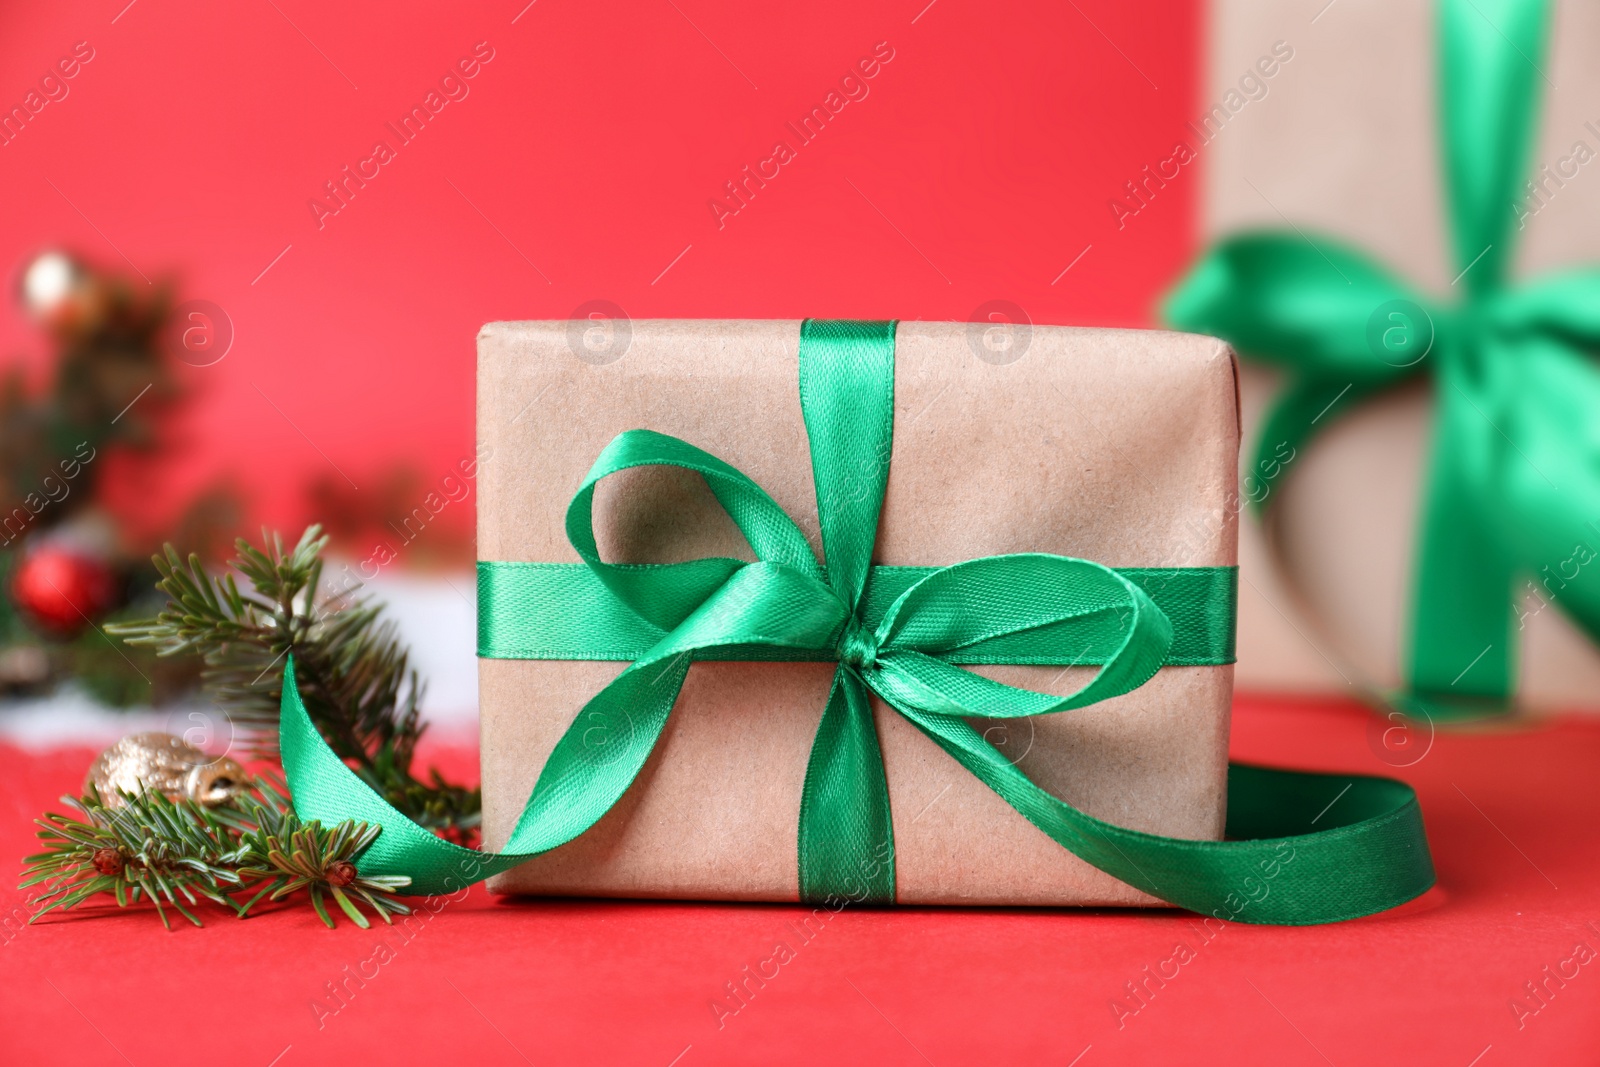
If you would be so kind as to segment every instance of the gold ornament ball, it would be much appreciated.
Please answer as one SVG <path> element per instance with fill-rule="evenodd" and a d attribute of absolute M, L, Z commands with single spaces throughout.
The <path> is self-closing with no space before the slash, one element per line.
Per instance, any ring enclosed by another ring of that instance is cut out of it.
<path fill-rule="evenodd" d="M 85 787 L 93 785 L 108 808 L 123 805 L 122 793 L 159 792 L 172 800 L 188 799 L 209 807 L 223 804 L 243 794 L 248 787 L 249 777 L 239 763 L 225 756 L 212 756 L 174 735 L 161 732 L 143 732 L 126 737 L 101 753 L 90 767 Z"/>

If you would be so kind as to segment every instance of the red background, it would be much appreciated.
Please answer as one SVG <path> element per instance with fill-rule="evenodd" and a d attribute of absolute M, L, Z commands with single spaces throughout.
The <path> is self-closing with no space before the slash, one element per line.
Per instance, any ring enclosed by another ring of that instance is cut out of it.
<path fill-rule="evenodd" d="M 111 0 L 70 5 L 8 4 L 0 19 L 0 102 L 9 109 L 79 40 L 95 57 L 0 155 L 0 195 L 8 209 L 0 261 L 15 270 L 37 249 L 62 244 L 111 267 L 178 276 L 181 296 L 216 302 L 231 318 L 236 341 L 221 363 L 187 373 L 203 396 L 181 428 L 190 452 L 159 489 L 121 501 L 123 509 L 163 515 L 212 477 L 227 472 L 249 491 L 258 517 L 286 527 L 307 518 L 304 483 L 333 464 L 359 487 L 399 460 L 436 479 L 472 450 L 474 335 L 487 320 L 567 317 L 586 300 L 609 299 L 634 318 L 860 316 L 966 320 L 983 301 L 1007 298 L 1040 323 L 1144 324 L 1152 300 L 1188 256 L 1195 182 L 1186 175 L 1119 234 L 1106 201 L 1146 163 L 1166 156 L 1194 107 L 1200 16 L 1194 5 L 933 3 L 822 2 L 784 8 L 703 0 L 406 5 L 253 0 L 240 4 Z M 896 57 L 746 208 L 719 228 L 708 203 L 747 164 L 755 164 L 881 40 Z M 307 203 L 387 132 L 478 41 L 495 55 L 425 130 L 321 228 Z M 12 305 L 0 317 L 0 352 L 43 352 L 43 340 Z"/>

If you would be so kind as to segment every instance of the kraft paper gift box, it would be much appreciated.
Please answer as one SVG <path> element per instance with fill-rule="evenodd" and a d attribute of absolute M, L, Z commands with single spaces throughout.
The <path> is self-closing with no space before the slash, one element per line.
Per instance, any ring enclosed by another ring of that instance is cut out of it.
<path fill-rule="evenodd" d="M 967 324 L 901 322 L 897 330 L 892 461 L 873 562 L 938 566 L 1000 553 L 1042 552 L 1087 558 L 1113 567 L 1230 566 L 1235 562 L 1238 427 L 1235 359 L 1217 340 L 1173 333 L 1034 327 L 997 356 Z M 819 535 L 811 466 L 797 387 L 797 321 L 637 321 L 620 325 L 598 350 L 585 347 L 582 329 L 562 321 L 488 324 L 479 334 L 478 433 L 482 453 L 477 547 L 483 560 L 577 562 L 563 525 L 568 503 L 602 448 L 620 431 L 643 427 L 680 437 L 746 472 L 796 521 L 817 551 Z M 808 753 L 827 697 L 833 663 L 695 662 L 656 751 L 624 798 L 586 834 L 489 882 L 495 892 L 791 901 L 797 898 L 797 820 Z M 1080 711 L 988 724 L 988 738 L 1040 785 L 1088 813 L 1126 827 L 1178 837 L 1219 840 L 1223 829 L 1232 666 L 1165 666 L 1140 689 Z M 899 902 L 1032 905 L 1160 903 L 1074 857 L 873 697 L 892 806 Z M 620 672 L 624 663 L 482 658 L 480 672 L 485 848 L 502 848 L 551 750 L 584 703 Z M 599 554 L 609 562 L 669 562 L 713 556 L 753 557 L 698 475 L 661 467 L 624 472 L 601 482 L 594 501 Z M 1001 665 L 969 668 L 994 679 L 1062 695 L 1083 685 L 1090 669 Z"/>
<path fill-rule="evenodd" d="M 1445 219 L 1437 124 L 1435 8 L 1428 0 L 1344 0 L 1329 6 L 1297 0 L 1216 0 L 1211 7 L 1202 118 L 1192 125 L 1203 184 L 1202 247 L 1250 227 L 1327 234 L 1353 244 L 1432 297 L 1447 301 L 1459 292 Z M 1353 693 L 1355 683 L 1399 684 L 1432 405 L 1431 383 L 1419 381 L 1363 401 L 1325 429 L 1296 458 L 1275 506 L 1287 585 L 1270 562 L 1261 524 L 1242 523 L 1237 677 L 1241 689 Z M 1538 70 L 1542 97 L 1526 177 L 1540 183 L 1540 194 L 1505 208 L 1521 221 L 1512 281 L 1600 261 L 1600 72 L 1592 60 L 1600 41 L 1600 7 L 1565 1 L 1554 5 L 1547 55 Z M 1532 572 L 1506 592 L 1507 610 L 1520 616 L 1517 697 L 1531 709 L 1600 705 L 1600 651 L 1570 623 Z M 1246 361 L 1240 374 L 1246 454 L 1250 454 L 1264 410 L 1282 381 L 1276 373 Z"/>

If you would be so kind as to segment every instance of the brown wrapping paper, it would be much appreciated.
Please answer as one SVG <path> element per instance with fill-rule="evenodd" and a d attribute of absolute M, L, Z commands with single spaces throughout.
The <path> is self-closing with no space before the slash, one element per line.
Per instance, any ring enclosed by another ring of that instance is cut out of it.
<path fill-rule="evenodd" d="M 1454 267 L 1444 221 L 1435 114 L 1435 48 L 1431 2 L 1424 0 L 1344 0 L 1329 6 L 1297 0 L 1218 0 L 1212 6 L 1205 108 L 1220 101 L 1279 40 L 1294 53 L 1265 83 L 1266 96 L 1249 101 L 1200 152 L 1204 162 L 1203 232 L 1207 242 L 1244 227 L 1293 225 L 1352 241 L 1440 300 L 1453 300 Z M 1238 683 L 1244 689 L 1348 692 L 1363 678 L 1389 688 L 1399 684 L 1432 389 L 1420 384 L 1362 404 L 1326 429 L 1297 457 L 1280 501 L 1282 545 L 1291 582 L 1280 582 L 1268 562 L 1261 528 L 1253 519 L 1242 524 Z M 1600 6 L 1558 2 L 1549 55 L 1543 66 L 1544 108 L 1529 173 L 1572 156 L 1576 141 L 1600 152 L 1600 71 L 1591 60 L 1600 44 Z M 1530 708 L 1600 707 L 1600 654 L 1555 608 L 1507 590 L 1507 605 L 1528 613 L 1521 639 L 1519 693 Z M 1524 277 L 1600 259 L 1600 162 L 1584 164 L 1527 218 L 1520 234 L 1517 273 Z M 1246 364 L 1241 379 L 1246 455 L 1278 379 L 1266 370 Z"/>
<path fill-rule="evenodd" d="M 999 361 L 963 324 L 902 323 L 898 329 L 893 458 L 874 559 L 881 564 L 942 565 L 1003 552 L 1038 551 L 1090 558 L 1112 566 L 1227 565 L 1235 562 L 1236 390 L 1232 352 L 1216 340 L 1176 334 L 1036 327 Z M 568 501 L 604 445 L 619 431 L 642 426 L 680 437 L 728 461 L 764 487 L 818 546 L 814 489 L 797 388 L 798 322 L 634 321 L 622 356 L 596 359 L 564 322 L 490 323 L 479 335 L 478 429 L 480 440 L 479 556 L 485 560 L 577 561 L 562 527 Z M 797 898 L 796 828 L 805 763 L 834 669 L 831 664 L 695 663 L 657 749 L 625 798 L 586 835 L 490 881 L 495 892 L 788 901 Z M 994 726 L 989 736 L 1039 784 L 1096 816 L 1143 831 L 1215 840 L 1223 829 L 1231 667 L 1169 667 L 1139 690 L 1084 710 Z M 1019 904 L 1149 904 L 1157 902 L 1076 858 L 1042 834 L 895 713 L 874 701 L 893 809 L 899 900 L 906 903 Z M 480 660 L 485 844 L 502 847 L 552 747 L 585 702 L 620 671 L 616 662 Z M 594 514 L 603 559 L 652 563 L 750 552 L 698 477 L 661 468 L 623 473 L 600 484 Z M 1089 670 L 996 665 L 975 669 L 998 680 L 1064 694 L 1084 684 Z"/>

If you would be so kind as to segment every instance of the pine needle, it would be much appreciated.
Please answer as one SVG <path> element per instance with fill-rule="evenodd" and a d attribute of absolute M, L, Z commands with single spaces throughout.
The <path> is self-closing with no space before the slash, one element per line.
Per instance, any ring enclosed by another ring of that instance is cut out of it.
<path fill-rule="evenodd" d="M 171 800 L 157 792 L 123 793 L 121 806 L 108 808 L 93 790 L 81 797 L 62 797 L 73 814 L 48 813 L 37 822 L 44 851 L 26 858 L 22 887 L 41 886 L 31 903 L 40 906 L 33 920 L 55 909 L 70 909 L 107 893 L 124 909 L 147 899 L 170 931 L 169 906 L 197 926 L 202 922 L 191 908 L 204 901 L 226 906 L 242 919 L 263 899 L 285 899 L 305 888 L 315 911 L 330 928 L 335 924 L 321 898 L 330 893 L 348 918 L 362 928 L 371 926 L 356 900 L 389 923 L 391 914 L 409 914 L 410 908 L 393 894 L 411 881 L 401 876 L 363 877 L 357 865 L 361 853 L 376 839 L 380 829 L 351 821 L 332 827 L 300 820 L 271 781 L 256 779 L 251 792 L 224 806 L 209 808 L 189 800 Z"/>

